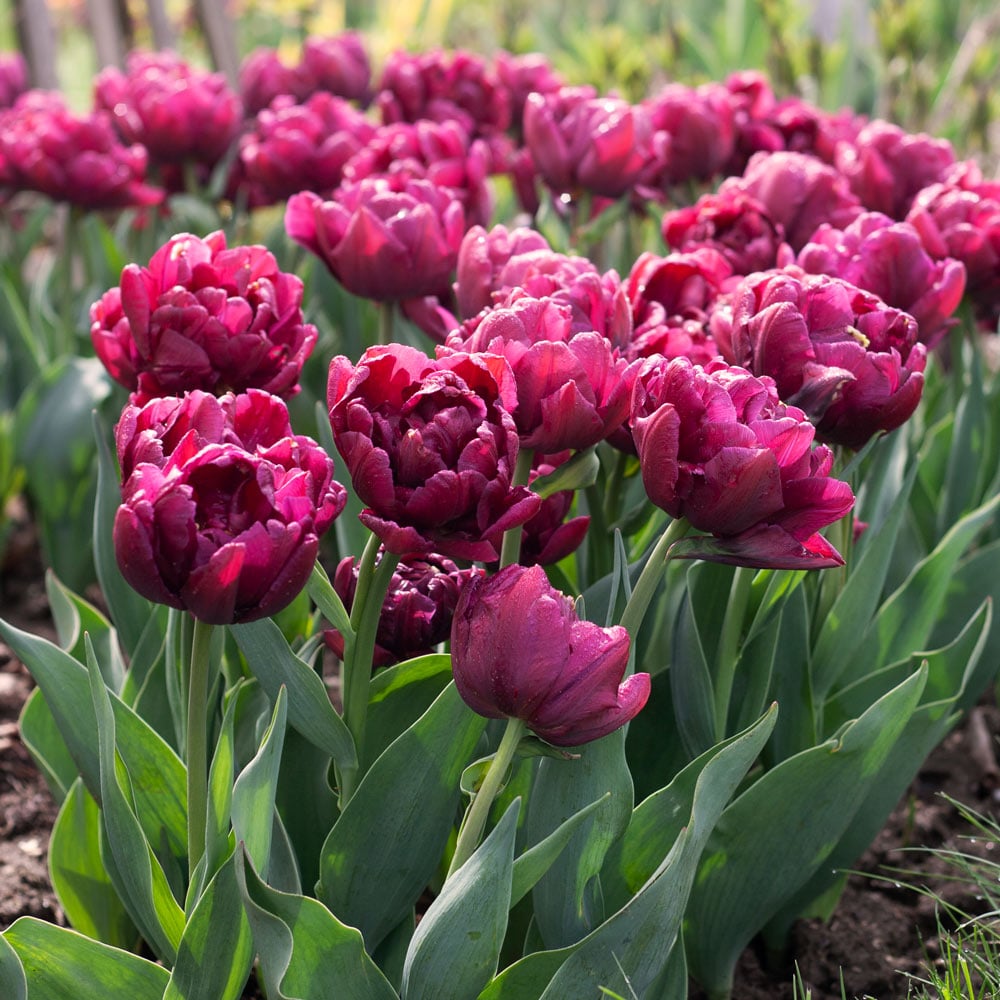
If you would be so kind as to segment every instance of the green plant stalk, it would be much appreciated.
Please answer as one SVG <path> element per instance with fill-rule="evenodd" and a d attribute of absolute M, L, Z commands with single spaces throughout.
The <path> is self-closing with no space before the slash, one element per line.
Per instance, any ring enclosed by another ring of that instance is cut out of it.
<path fill-rule="evenodd" d="M 381 346 L 387 345 L 393 342 L 394 333 L 396 304 L 392 301 L 386 301 L 379 304 L 378 314 L 377 344 Z"/>
<path fill-rule="evenodd" d="M 381 610 L 394 571 L 399 561 L 399 555 L 384 551 L 376 566 L 376 559 L 380 543 L 379 538 L 373 534 L 369 539 L 361 559 L 357 584 L 350 618 L 355 637 L 345 637 L 345 646 L 343 668 L 343 684 L 344 720 L 354 739 L 359 761 L 358 769 L 344 769 L 340 774 L 342 808 L 353 794 L 358 782 L 363 775 L 360 765 L 363 755 L 374 647 Z"/>
<path fill-rule="evenodd" d="M 724 739 L 736 667 L 739 656 L 739 646 L 743 623 L 756 570 L 740 566 L 735 570 L 717 649 L 714 694 L 716 740 L 720 742 Z"/>
<path fill-rule="evenodd" d="M 490 764 L 480 787 L 472 801 L 461 827 L 448 873 L 449 878 L 469 859 L 479 845 L 492 805 L 498 794 L 515 756 L 517 748 L 526 729 L 525 723 L 517 718 L 509 718 L 499 746 Z"/>
<path fill-rule="evenodd" d="M 631 595 L 623 611 L 620 624 L 627 629 L 634 643 L 639 629 L 654 595 L 667 562 L 671 546 L 686 535 L 691 526 L 686 518 L 677 518 L 669 524 L 656 544 L 636 582 Z"/>
<path fill-rule="evenodd" d="M 194 871 L 204 852 L 206 839 L 208 762 L 207 745 L 207 709 L 210 668 L 210 652 L 214 626 L 194 618 L 188 677 L 188 700 L 186 736 L 187 798 L 187 819 L 189 878 L 193 878 Z"/>
<path fill-rule="evenodd" d="M 523 525 L 518 525 L 507 530 L 504 534 L 502 542 L 500 558 L 500 568 L 518 563 L 523 535 Z M 534 449 L 522 447 L 518 454 L 511 487 L 526 486 L 529 480 L 534 456 Z"/>

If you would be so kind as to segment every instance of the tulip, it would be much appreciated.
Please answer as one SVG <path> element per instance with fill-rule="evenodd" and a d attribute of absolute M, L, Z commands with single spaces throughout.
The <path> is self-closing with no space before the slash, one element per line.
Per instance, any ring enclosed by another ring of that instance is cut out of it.
<path fill-rule="evenodd" d="M 42 91 L 29 91 L 17 100 L 13 108 L 3 112 L 0 130 L 0 188 L 9 191 L 28 190 L 40 192 L 51 198 L 89 209 L 116 209 L 131 206 L 148 206 L 161 202 L 165 193 L 144 183 L 148 155 L 142 145 L 123 146 L 115 133 L 108 115 L 102 111 L 80 117 L 70 112 L 59 95 Z"/>
<path fill-rule="evenodd" d="M 537 511 L 540 499 L 523 487 L 512 486 L 518 451 L 517 430 L 510 412 L 517 402 L 509 365 L 499 356 L 452 353 L 435 361 L 410 347 L 395 344 L 367 349 L 356 365 L 345 357 L 334 357 L 330 367 L 327 401 L 335 445 L 346 463 L 357 495 L 368 506 L 359 517 L 392 553 L 435 552 L 451 558 L 488 561 L 497 560 L 504 531 L 523 524 Z"/>
<path fill-rule="evenodd" d="M 245 115 L 252 116 L 266 108 L 278 97 L 288 96 L 298 103 L 309 97 L 308 84 L 295 67 L 285 65 L 274 48 L 259 47 L 248 54 L 241 63 L 238 76 L 238 88 Z"/>
<path fill-rule="evenodd" d="M 318 256 L 338 280 L 353 294 L 379 301 L 391 301 L 447 293 L 466 223 L 461 203 L 449 189 L 436 187 L 431 182 L 402 176 L 371 177 L 339 187 L 329 202 L 308 191 L 289 198 L 284 222 L 289 236 Z"/>
<path fill-rule="evenodd" d="M 538 512 L 524 524 L 518 562 L 522 565 L 550 565 L 556 563 L 576 550 L 582 543 L 590 524 L 590 516 L 582 515 L 567 519 L 575 496 L 575 490 L 569 489 L 555 492 L 543 498 Z M 553 456 L 535 456 L 529 480 L 529 487 L 537 478 L 553 473 L 570 455 L 569 451 Z"/>
<path fill-rule="evenodd" d="M 703 248 L 709 248 L 723 255 L 734 274 L 743 275 L 784 265 L 794 255 L 785 243 L 783 227 L 772 219 L 764 205 L 745 191 L 732 188 L 702 196 L 695 205 L 665 212 L 660 226 L 664 240 L 675 251 L 687 253 Z"/>
<path fill-rule="evenodd" d="M 686 541 L 678 554 L 743 566 L 767 568 L 820 568 L 841 565 L 844 560 L 817 531 L 844 516 L 855 502 L 849 485 L 829 477 L 834 455 L 827 446 L 813 447 L 814 428 L 800 409 L 780 402 L 773 381 L 716 360 L 701 368 L 684 359 L 649 358 L 636 378 L 631 403 L 631 430 L 638 451 L 642 480 L 650 500 L 676 518 L 685 518 L 695 528 L 713 535 L 714 539 Z"/>
<path fill-rule="evenodd" d="M 362 37 L 355 32 L 346 31 L 332 36 L 309 36 L 304 40 L 298 73 L 306 96 L 315 92 L 328 92 L 345 99 L 355 101 L 363 106 L 367 105 L 371 97 L 371 67 Z"/>
<path fill-rule="evenodd" d="M 860 216 L 843 231 L 827 225 L 821 226 L 798 255 L 797 262 L 807 272 L 833 275 L 876 294 L 887 304 L 909 313 L 917 322 L 919 340 L 929 348 L 934 346 L 956 321 L 949 319 L 960 303 L 965 287 L 965 269 L 962 263 L 949 257 L 934 262 L 925 250 L 918 231 L 906 222 L 896 222 L 881 213 L 869 212 Z"/>
<path fill-rule="evenodd" d="M 915 196 L 927 186 L 944 180 L 955 163 L 954 149 L 947 140 L 934 138 L 925 134 L 909 134 L 897 125 L 876 119 L 860 130 L 853 142 L 838 143 L 835 162 L 838 169 L 847 179 L 852 189 L 866 209 L 883 213 L 897 220 L 904 219 Z M 831 219 L 831 224 L 840 226 Z"/>
<path fill-rule="evenodd" d="M 12 106 L 17 98 L 28 89 L 28 79 L 27 66 L 23 57 L 19 52 L 0 53 L 0 108 L 6 108 Z"/>
<path fill-rule="evenodd" d="M 115 518 L 113 534 L 116 557 L 124 578 L 142 595 L 152 601 L 188 611 L 198 620 L 211 625 L 246 622 L 276 614 L 296 596 L 308 580 L 318 553 L 319 537 L 345 507 L 346 490 L 333 479 L 333 463 L 320 446 L 307 437 L 293 436 L 283 401 L 258 389 L 217 398 L 197 391 L 182 397 L 157 398 L 144 406 L 127 405 L 116 428 L 116 444 L 122 471 L 122 501 Z"/>
<path fill-rule="evenodd" d="M 577 197 L 582 193 L 617 199 L 631 188 L 648 162 L 652 149 L 652 126 L 646 109 L 617 98 L 597 98 L 588 88 L 566 88 L 549 94 L 529 93 L 524 109 L 524 138 L 539 175 L 553 192 Z"/>
<path fill-rule="evenodd" d="M 628 363 L 604 336 L 592 330 L 574 331 L 571 307 L 554 299 L 536 299 L 519 289 L 449 335 L 444 349 L 470 353 L 483 352 L 505 356 L 513 372 L 518 402 L 513 415 L 522 447 L 551 453 L 569 449 L 584 449 L 601 441 L 624 421 L 628 405 Z"/>
<path fill-rule="evenodd" d="M 557 746 L 577 746 L 610 734 L 636 716 L 649 698 L 650 682 L 649 674 L 635 674 L 622 681 L 629 661 L 629 634 L 620 626 L 604 628 L 576 617 L 573 601 L 550 585 L 542 568 L 511 565 L 490 578 L 471 578 L 461 593 L 454 616 L 451 637 L 453 671 L 459 694 L 474 711 L 489 718 L 517 718 L 542 739 Z"/>
<path fill-rule="evenodd" d="M 224 234 L 218 231 L 203 239 L 185 233 L 175 236 L 154 254 L 147 267 L 129 263 L 122 272 L 120 285 L 106 292 L 91 308 L 91 338 L 98 355 L 114 379 L 133 392 L 132 402 L 139 406 L 153 398 L 198 389 L 217 394 L 256 388 L 287 397 L 297 392 L 301 369 L 317 340 L 317 328 L 304 322 L 301 307 L 303 284 L 297 276 L 279 270 L 274 256 L 262 246 L 227 247 Z"/>
<path fill-rule="evenodd" d="M 887 432 L 901 425 L 914 412 L 922 393 L 927 348 L 917 341 L 917 324 L 909 314 L 886 305 L 876 296 L 835 277 L 805 274 L 795 267 L 748 276 L 734 292 L 731 322 L 713 322 L 712 329 L 725 360 L 775 380 L 780 398 L 805 410 L 823 440 L 857 449 L 880 431 Z"/>
<path fill-rule="evenodd" d="M 242 118 L 240 98 L 229 88 L 224 75 L 196 70 L 173 53 L 134 52 L 129 56 L 126 74 L 114 67 L 104 68 L 95 80 L 95 107 L 108 111 L 125 142 L 139 142 L 148 150 L 150 159 L 160 164 L 197 163 L 211 168 L 223 157 L 238 134 Z"/>
<path fill-rule="evenodd" d="M 279 97 L 257 115 L 253 128 L 240 137 L 239 156 L 243 181 L 250 186 L 250 203 L 256 206 L 280 202 L 301 191 L 311 191 L 326 196 L 341 182 L 345 165 L 370 141 L 375 131 L 364 115 L 343 99 L 325 92 L 317 92 L 298 105 L 291 96 Z"/>
<path fill-rule="evenodd" d="M 404 555 L 394 570 L 379 616 L 373 660 L 373 667 L 388 666 L 408 659 L 432 653 L 437 645 L 448 639 L 460 591 L 469 579 L 484 572 L 480 569 L 461 569 L 450 559 L 433 553 Z M 348 555 L 338 565 L 331 583 L 347 610 L 352 610 L 359 574 L 359 561 Z M 325 642 L 340 659 L 344 654 L 344 639 L 336 629 L 324 632 Z"/>
<path fill-rule="evenodd" d="M 501 49 L 495 55 L 495 71 L 500 84 L 508 92 L 512 130 L 518 136 L 522 134 L 524 108 L 527 97 L 532 93 L 548 94 L 557 91 L 566 84 L 545 56 L 538 53 L 515 55 Z"/>
<path fill-rule="evenodd" d="M 750 160 L 742 177 L 729 178 L 720 185 L 719 196 L 735 192 L 748 194 L 761 204 L 772 221 L 783 228 L 785 239 L 796 253 L 806 243 L 821 223 L 827 223 L 841 229 L 849 224 L 862 210 L 858 199 L 849 187 L 845 178 L 834 168 L 809 155 L 791 152 L 757 153 Z"/>
<path fill-rule="evenodd" d="M 731 273 L 727 261 L 713 249 L 706 247 L 690 253 L 674 253 L 663 257 L 647 252 L 638 258 L 626 282 L 625 288 L 632 312 L 635 331 L 625 353 L 631 359 L 660 354 L 666 357 L 686 356 L 696 364 L 706 363 L 719 355 L 719 350 L 708 330 L 709 316 Z"/>

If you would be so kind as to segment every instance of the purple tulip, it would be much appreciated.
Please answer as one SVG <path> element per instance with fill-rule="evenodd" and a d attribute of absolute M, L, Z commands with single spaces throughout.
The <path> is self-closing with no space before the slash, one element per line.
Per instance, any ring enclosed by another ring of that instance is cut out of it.
<path fill-rule="evenodd" d="M 702 196 L 695 205 L 666 212 L 662 218 L 661 229 L 664 240 L 673 250 L 686 253 L 703 248 L 710 248 L 723 255 L 735 275 L 745 275 L 790 263 L 794 254 L 784 241 L 784 228 L 772 219 L 764 205 L 747 192 L 733 188 Z"/>
<path fill-rule="evenodd" d="M 312 191 L 326 197 L 340 184 L 346 164 L 371 140 L 375 130 L 364 115 L 343 99 L 326 92 L 317 92 L 298 105 L 291 96 L 279 97 L 258 114 L 251 129 L 241 136 L 239 144 L 240 181 L 248 185 L 249 201 L 254 206 L 277 203 L 301 191 Z"/>
<path fill-rule="evenodd" d="M 473 578 L 462 591 L 453 621 L 451 641 L 453 671 L 459 694 L 474 711 L 489 718 L 519 718 L 540 738 L 556 746 L 578 746 L 614 732 L 637 715 L 649 698 L 650 682 L 649 674 L 634 674 L 623 681 L 628 662 L 630 643 L 627 631 L 619 626 L 604 628 L 576 617 L 573 601 L 550 585 L 542 568 L 511 565 L 489 578 Z"/>
<path fill-rule="evenodd" d="M 41 192 L 51 198 L 89 209 L 113 209 L 159 204 L 165 193 L 144 183 L 148 154 L 141 145 L 123 146 L 112 128 L 110 117 L 103 112 L 80 116 L 71 113 L 59 95 L 43 91 L 29 91 L 17 100 L 13 108 L 0 112 L 0 190 L 11 192 L 25 190 Z"/>
<path fill-rule="evenodd" d="M 282 61 L 275 49 L 268 47 L 259 47 L 250 52 L 243 60 L 239 68 L 238 87 L 245 115 L 254 116 L 269 106 L 277 97 L 290 97 L 297 102 L 303 101 L 309 96 L 308 83 L 303 80 L 296 67 L 289 66 Z"/>
<path fill-rule="evenodd" d="M 371 98 L 371 66 L 362 36 L 355 32 L 347 31 L 331 36 L 309 36 L 304 40 L 298 73 L 305 96 L 318 92 L 327 92 L 345 99 L 358 102 L 362 106 L 366 106 Z"/>
<path fill-rule="evenodd" d="M 539 175 L 556 195 L 567 193 L 575 197 L 584 192 L 609 198 L 618 198 L 631 188 L 648 162 L 652 149 L 652 124 L 646 109 L 618 98 L 597 97 L 587 88 L 566 88 L 547 94 L 529 93 L 524 110 L 524 138 Z"/>
<path fill-rule="evenodd" d="M 858 199 L 848 186 L 846 179 L 834 168 L 809 155 L 791 152 L 757 153 L 752 157 L 742 177 L 726 179 L 718 190 L 720 195 L 738 192 L 748 194 L 761 203 L 770 219 L 784 229 L 784 237 L 796 253 L 807 242 L 820 224 L 825 223 L 844 229 L 862 210 Z"/>
<path fill-rule="evenodd" d="M 643 253 L 635 263 L 625 286 L 633 317 L 634 331 L 626 350 L 626 357 L 635 359 L 659 354 L 668 357 L 686 356 L 696 364 L 705 364 L 720 354 L 709 330 L 709 317 L 731 274 L 728 263 L 717 251 L 707 247 L 688 253 L 674 253 L 662 257 L 649 252 Z"/>
<path fill-rule="evenodd" d="M 19 52 L 0 53 L 0 108 L 6 108 L 12 106 L 18 97 L 28 89 L 28 77 L 27 66 L 23 57 Z"/>
<path fill-rule="evenodd" d="M 814 429 L 800 409 L 780 402 L 773 382 L 716 360 L 705 367 L 695 366 L 686 358 L 650 358 L 644 363 L 635 382 L 631 405 L 631 425 L 644 485 L 650 500 L 676 518 L 685 517 L 693 527 L 715 536 L 712 540 L 685 542 L 684 555 L 715 561 L 761 568 L 822 568 L 842 564 L 842 558 L 817 531 L 845 515 L 853 507 L 854 497 L 848 484 L 829 478 L 833 457 L 829 447 L 813 447 Z"/>
<path fill-rule="evenodd" d="M 296 596 L 309 579 L 317 554 L 320 536 L 345 507 L 346 490 L 333 479 L 333 463 L 320 446 L 307 437 L 293 436 L 283 401 L 256 389 L 217 398 L 202 392 L 153 400 L 143 407 L 127 405 L 115 431 L 122 474 L 122 501 L 115 518 L 113 537 L 118 564 L 126 580 L 147 599 L 186 611 L 205 623 L 218 624 L 250 621 L 277 613 Z"/>
<path fill-rule="evenodd" d="M 480 568 L 460 569 L 451 559 L 432 553 L 403 555 L 394 571 L 380 612 L 373 658 L 373 667 L 388 666 L 408 659 L 432 653 L 437 645 L 448 639 L 455 609 L 460 592 L 469 579 L 484 574 Z M 348 555 L 338 564 L 332 583 L 347 610 L 352 610 L 358 577 L 358 560 Z M 344 654 L 344 638 L 335 628 L 324 632 L 325 643 L 341 659 Z"/>
<path fill-rule="evenodd" d="M 887 304 L 911 314 L 917 322 L 919 340 L 929 348 L 934 346 L 957 320 L 949 319 L 960 303 L 965 287 L 965 269 L 962 263 L 951 258 L 934 261 L 925 250 L 918 231 L 905 222 L 896 222 L 881 213 L 868 212 L 860 216 L 843 231 L 827 225 L 821 226 L 798 255 L 797 262 L 807 272 L 834 275 L 877 295 Z"/>
<path fill-rule="evenodd" d="M 129 57 L 125 74 L 113 66 L 105 68 L 95 79 L 95 107 L 108 111 L 125 142 L 140 142 L 148 151 L 151 160 L 159 164 L 198 163 L 210 168 L 219 162 L 236 138 L 242 121 L 242 106 L 238 96 L 229 87 L 223 75 L 194 69 L 174 53 L 133 52 Z"/>
<path fill-rule="evenodd" d="M 852 189 L 866 209 L 883 213 L 897 220 L 904 219 L 916 194 L 928 185 L 943 181 L 955 162 L 954 150 L 947 140 L 934 138 L 925 134 L 909 134 L 897 125 L 876 119 L 861 129 L 853 142 L 838 143 L 836 154 L 836 166 L 847 179 Z M 843 228 L 832 219 L 827 221 L 838 227 Z"/>
<path fill-rule="evenodd" d="M 505 356 L 513 372 L 517 397 L 514 417 L 522 446 L 549 453 L 589 447 L 604 439 L 624 421 L 628 405 L 628 363 L 604 336 L 593 330 L 574 331 L 572 308 L 552 298 L 535 298 L 520 288 L 449 335 L 444 349 L 470 353 L 483 352 Z"/>
<path fill-rule="evenodd" d="M 328 202 L 308 191 L 289 198 L 285 218 L 287 235 L 317 255 L 349 292 L 378 301 L 394 301 L 430 295 L 447 295 L 465 228 L 465 214 L 461 203 L 450 189 L 437 187 L 429 181 L 391 174 L 340 186 Z"/>
<path fill-rule="evenodd" d="M 540 499 L 523 487 L 511 487 L 518 453 L 518 434 L 510 412 L 517 403 L 512 375 L 506 360 L 496 355 L 451 354 L 433 361 L 414 348 L 394 344 L 367 349 L 356 366 L 346 357 L 334 357 L 330 367 L 327 402 L 335 444 L 346 463 L 357 495 L 367 506 L 359 518 L 393 553 L 434 552 L 453 558 L 483 561 L 498 559 L 503 532 L 524 523 L 537 511 Z"/>
<path fill-rule="evenodd" d="M 781 399 L 802 408 L 815 423 L 821 439 L 857 450 L 877 432 L 898 428 L 914 412 L 922 393 L 927 348 L 917 341 L 917 324 L 909 314 L 885 305 L 878 297 L 833 276 L 804 274 L 797 266 L 748 276 L 733 293 L 731 324 L 717 311 L 712 328 L 724 358 L 759 375 L 774 378 Z"/>
<path fill-rule="evenodd" d="M 538 53 L 515 55 L 501 49 L 495 55 L 495 71 L 500 84 L 508 93 L 511 112 L 511 127 L 516 136 L 522 135 L 524 107 L 529 93 L 545 94 L 557 91 L 566 84 L 545 55 Z"/>
<path fill-rule="evenodd" d="M 120 284 L 91 306 L 91 338 L 98 355 L 114 379 L 133 392 L 132 402 L 139 406 L 158 396 L 178 395 L 197 388 L 214 394 L 258 388 L 287 398 L 297 392 L 301 369 L 317 341 L 317 328 L 304 322 L 301 307 L 303 284 L 297 276 L 279 270 L 274 256 L 262 246 L 227 247 L 223 232 L 216 232 L 204 239 L 187 234 L 176 235 L 153 255 L 147 267 L 129 263 L 122 272 Z"/>

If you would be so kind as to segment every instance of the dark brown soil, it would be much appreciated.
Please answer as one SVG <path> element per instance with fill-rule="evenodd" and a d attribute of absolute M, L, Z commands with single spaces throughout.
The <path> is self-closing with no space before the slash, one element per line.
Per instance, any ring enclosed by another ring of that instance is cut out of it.
<path fill-rule="evenodd" d="M 791 1000 L 795 962 L 813 1000 L 840 1000 L 842 975 L 846 997 L 903 1000 L 910 985 L 905 974 L 922 975 L 926 960 L 934 961 L 939 953 L 934 900 L 906 886 L 925 885 L 970 914 L 985 905 L 969 887 L 942 878 L 955 872 L 937 854 L 919 848 L 962 851 L 1000 862 L 1000 845 L 976 835 L 941 792 L 983 813 L 1000 812 L 999 772 L 993 751 L 1000 728 L 1000 713 L 992 693 L 936 750 L 878 838 L 857 867 L 866 874 L 852 876 L 835 915 L 827 924 L 815 919 L 797 923 L 787 960 L 770 969 L 756 949 L 747 949 L 738 967 L 734 1000 Z M 0 930 L 23 914 L 66 923 L 49 883 L 46 860 L 49 833 L 56 814 L 55 805 L 18 736 L 17 718 L 32 685 L 26 670 L 0 643 Z M 21 628 L 51 635 L 40 562 L 32 542 L 30 524 L 21 524 L 0 567 L 0 616 Z M 888 869 L 911 869 L 910 875 L 896 875 Z M 693 989 L 692 1000 L 704 999 Z"/>

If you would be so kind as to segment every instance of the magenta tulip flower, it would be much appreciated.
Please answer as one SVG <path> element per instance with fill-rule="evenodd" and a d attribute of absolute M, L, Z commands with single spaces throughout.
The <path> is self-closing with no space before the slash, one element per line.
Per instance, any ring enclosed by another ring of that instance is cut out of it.
<path fill-rule="evenodd" d="M 781 399 L 802 408 L 815 423 L 821 439 L 855 449 L 862 447 L 875 433 L 890 431 L 905 422 L 916 408 L 923 390 L 926 347 L 917 340 L 917 325 L 911 315 L 886 305 L 876 296 L 835 277 L 805 274 L 795 267 L 748 276 L 733 293 L 731 323 L 718 311 L 713 318 L 712 330 L 725 360 L 774 379 Z"/>
<path fill-rule="evenodd" d="M 53 199 L 88 209 L 100 210 L 153 205 L 163 201 L 164 192 L 145 183 L 148 156 L 145 148 L 138 144 L 123 146 L 113 129 L 109 115 L 103 112 L 80 116 L 73 114 L 58 94 L 41 91 L 29 91 L 18 99 L 13 107 L 0 113 L 0 192 L 37 191 Z"/>
<path fill-rule="evenodd" d="M 122 472 L 122 502 L 115 519 L 113 534 L 117 562 L 126 580 L 145 598 L 182 610 L 211 625 L 244 622 L 270 616 L 285 607 L 306 584 L 317 557 L 319 538 L 344 508 L 347 491 L 333 479 L 333 462 L 312 439 L 293 435 L 283 401 L 260 390 L 250 390 L 246 394 L 217 397 L 201 392 L 153 400 L 143 407 L 127 406 L 116 429 L 117 450 Z"/>
<path fill-rule="evenodd" d="M 227 247 L 222 231 L 203 239 L 187 234 L 177 235 L 155 253 L 146 268 L 132 263 L 124 268 L 120 282 L 91 307 L 91 338 L 98 355 L 114 379 L 133 392 L 132 402 L 139 405 L 159 396 L 179 395 L 194 388 L 218 394 L 255 388 L 286 397 L 297 392 L 301 369 L 317 340 L 317 328 L 304 322 L 301 305 L 304 284 L 297 276 L 280 271 L 273 255 L 262 246 Z"/>
<path fill-rule="evenodd" d="M 460 200 L 450 189 L 438 187 L 429 181 L 398 175 L 366 178 L 354 184 L 343 184 L 328 202 L 308 191 L 289 198 L 284 222 L 289 236 L 318 256 L 349 292 L 378 301 L 394 301 L 431 295 L 447 295 L 465 228 L 465 214 Z"/>
<path fill-rule="evenodd" d="M 229 87 L 223 74 L 196 70 L 172 52 L 134 52 L 129 57 L 125 74 L 115 67 L 104 68 L 95 80 L 95 106 L 108 112 L 125 141 L 141 143 L 148 150 L 151 160 L 159 164 L 176 164 L 188 161 L 212 167 L 223 157 L 238 134 L 243 115 L 240 99 Z"/>
<path fill-rule="evenodd" d="M 843 231 L 827 225 L 821 226 L 798 255 L 797 262 L 807 272 L 833 275 L 874 293 L 887 304 L 909 313 L 917 322 L 919 340 L 929 348 L 934 346 L 957 321 L 951 318 L 965 291 L 966 275 L 964 264 L 952 258 L 934 261 L 925 250 L 919 232 L 908 223 L 896 222 L 881 213 L 869 212 L 860 216 Z"/>
<path fill-rule="evenodd" d="M 543 569 L 511 565 L 491 577 L 470 579 L 460 595 L 452 626 L 451 641 L 453 671 L 459 694 L 474 711 L 489 718 L 520 718 L 538 737 L 556 746 L 578 746 L 609 734 L 634 718 L 647 702 L 650 690 L 649 674 L 635 674 L 623 680 L 629 657 L 629 634 L 620 626 L 605 628 L 577 618 L 572 600 L 549 584 Z"/>
<path fill-rule="evenodd" d="M 839 553 L 817 532 L 847 514 L 855 501 L 849 485 L 829 477 L 834 455 L 827 446 L 813 447 L 815 430 L 800 409 L 780 402 L 773 381 L 717 361 L 700 368 L 685 358 L 652 358 L 644 362 L 634 386 L 631 407 L 631 429 L 639 457 L 642 480 L 650 500 L 676 518 L 685 517 L 693 527 L 714 536 L 710 539 L 686 539 L 675 555 L 759 568 L 822 568 L 843 564 Z"/>
<path fill-rule="evenodd" d="M 501 356 L 452 353 L 435 361 L 413 348 L 394 344 L 368 349 L 356 365 L 345 357 L 334 358 L 330 367 L 327 402 L 335 444 L 346 463 L 357 495 L 367 506 L 359 518 L 394 553 L 434 552 L 453 558 L 490 562 L 498 558 L 504 531 L 524 524 L 538 509 L 540 499 L 525 488 L 512 486 L 518 451 L 518 435 L 511 412 L 517 401 L 510 367 Z"/>
<path fill-rule="evenodd" d="M 6 108 L 12 106 L 17 98 L 28 89 L 28 77 L 27 66 L 23 56 L 18 52 L 0 53 L 0 108 Z"/>

